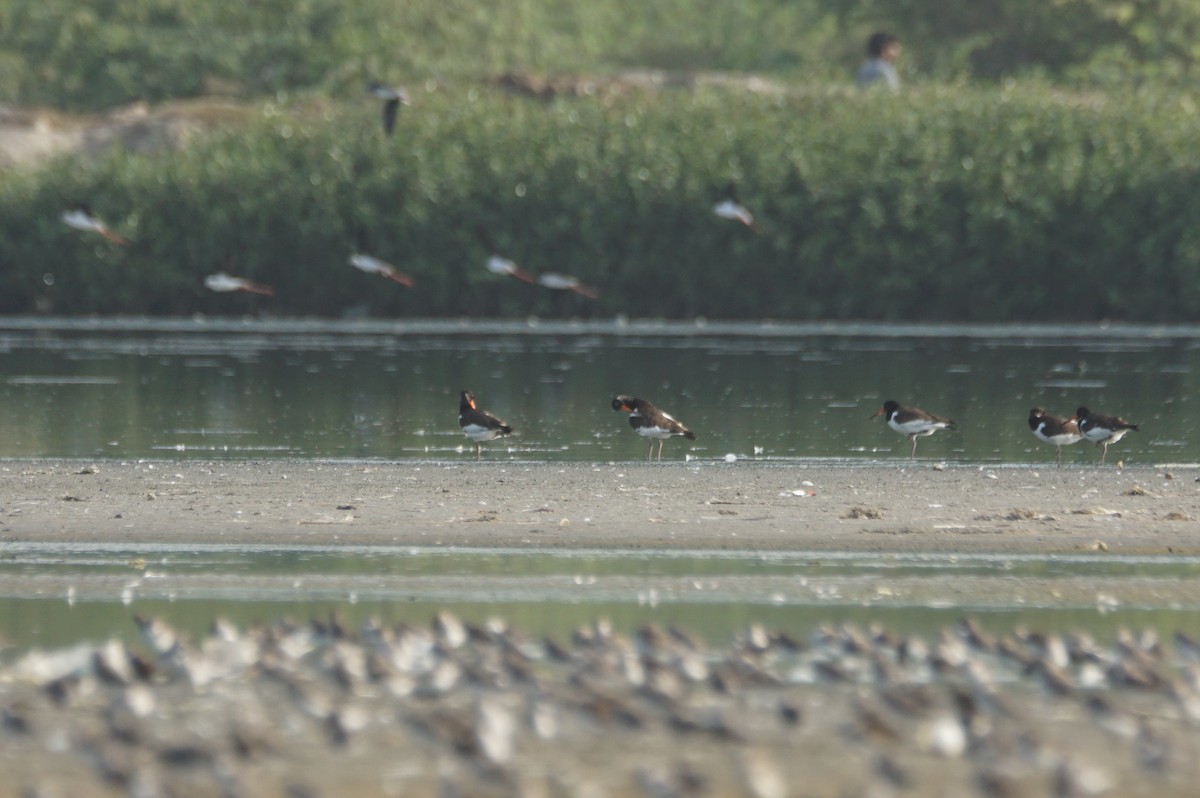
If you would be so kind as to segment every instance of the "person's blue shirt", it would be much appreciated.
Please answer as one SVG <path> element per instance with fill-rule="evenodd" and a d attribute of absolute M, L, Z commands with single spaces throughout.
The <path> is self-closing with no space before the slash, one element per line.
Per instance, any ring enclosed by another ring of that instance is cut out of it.
<path fill-rule="evenodd" d="M 881 82 L 893 91 L 899 90 L 900 84 L 899 77 L 893 64 L 883 58 L 873 58 L 861 66 L 856 75 L 856 85 L 861 89 Z"/>

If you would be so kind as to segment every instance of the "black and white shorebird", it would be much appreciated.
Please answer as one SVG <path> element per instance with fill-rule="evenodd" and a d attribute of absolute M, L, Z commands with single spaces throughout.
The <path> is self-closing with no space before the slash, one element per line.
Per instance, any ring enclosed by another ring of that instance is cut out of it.
<path fill-rule="evenodd" d="M 1049 415 L 1042 407 L 1031 408 L 1028 420 L 1029 426 L 1035 436 L 1040 440 L 1055 446 L 1057 450 L 1056 463 L 1061 465 L 1061 457 L 1062 447 L 1076 443 L 1083 439 L 1079 427 L 1074 419 Z"/>
<path fill-rule="evenodd" d="M 648 460 L 652 458 L 654 447 L 654 439 L 658 439 L 658 458 L 661 462 L 663 444 L 667 438 L 679 436 L 695 441 L 696 435 L 680 422 L 648 401 L 638 398 L 625 395 L 618 395 L 612 401 L 613 411 L 621 411 L 629 413 L 629 425 L 640 435 L 651 439 L 648 454 Z"/>
<path fill-rule="evenodd" d="M 476 444 L 477 459 L 481 459 L 481 443 L 493 440 L 498 437 L 513 433 L 513 428 L 500 419 L 488 412 L 477 408 L 475 396 L 472 391 L 464 390 L 460 395 L 459 415 L 458 420 L 463 433 Z"/>
<path fill-rule="evenodd" d="M 731 182 L 726 186 L 722 201 L 713 207 L 713 213 L 720 218 L 737 221 L 747 228 L 755 232 L 761 232 L 752 213 L 738 200 L 735 183 Z"/>
<path fill-rule="evenodd" d="M 491 238 L 486 232 L 480 231 L 477 236 L 488 252 L 488 259 L 485 264 L 488 271 L 498 275 L 509 276 L 529 284 L 535 284 L 536 280 L 532 275 L 519 268 L 516 263 L 499 255 L 497 248 Z"/>
<path fill-rule="evenodd" d="M 1108 446 L 1120 440 L 1131 430 L 1135 431 L 1139 430 L 1139 425 L 1130 423 L 1121 418 L 1092 412 L 1086 407 L 1081 406 L 1076 411 L 1074 418 L 1083 437 L 1099 446 L 1103 446 L 1102 455 L 1100 463 L 1104 464 Z"/>
<path fill-rule="evenodd" d="M 402 87 L 393 87 L 377 82 L 370 82 L 367 87 L 367 91 L 376 98 L 383 101 L 382 117 L 384 133 L 390 137 L 394 131 L 398 110 L 401 105 L 409 106 L 410 100 L 407 91 Z"/>
<path fill-rule="evenodd" d="M 127 246 L 128 242 L 125 238 L 110 230 L 104 222 L 92 212 L 90 208 L 84 205 L 80 205 L 62 213 L 61 220 L 72 229 L 99 234 L 106 239 L 120 246 Z"/>
<path fill-rule="evenodd" d="M 373 256 L 361 253 L 353 253 L 349 259 L 349 263 L 356 268 L 367 273 L 375 274 L 403 285 L 408 288 L 413 288 L 414 282 L 412 277 L 399 271 L 392 265 Z"/>
<path fill-rule="evenodd" d="M 917 438 L 929 436 L 942 429 L 956 429 L 955 421 L 934 415 L 915 407 L 908 408 L 902 407 L 895 400 L 888 400 L 871 417 L 885 416 L 887 424 L 894 430 L 908 437 L 913 445 L 910 459 L 915 458 Z"/>
<path fill-rule="evenodd" d="M 236 292 L 240 291 L 267 296 L 274 296 L 274 290 L 271 286 L 259 283 L 240 277 L 232 276 L 223 271 L 205 277 L 203 282 L 205 287 L 215 292 L 222 293 Z"/>

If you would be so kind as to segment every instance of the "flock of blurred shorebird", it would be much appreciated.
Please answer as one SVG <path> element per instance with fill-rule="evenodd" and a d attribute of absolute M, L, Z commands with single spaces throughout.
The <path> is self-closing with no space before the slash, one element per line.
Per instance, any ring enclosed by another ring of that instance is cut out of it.
<path fill-rule="evenodd" d="M 554 272 L 543 272 L 535 276 L 519 267 L 514 261 L 504 257 L 486 232 L 480 231 L 477 237 L 489 254 L 484 266 L 491 273 L 557 291 L 570 292 L 591 300 L 599 299 L 600 291 L 573 276 Z M 98 235 L 118 246 L 128 246 L 131 242 L 114 231 L 84 203 L 62 213 L 61 219 L 69 228 Z M 222 293 L 244 292 L 266 296 L 274 295 L 273 286 L 221 271 L 204 277 L 203 285 L 211 291 Z M 394 87 L 372 82 L 367 88 L 370 94 L 383 102 L 383 131 L 388 137 L 393 133 L 399 108 L 410 104 L 409 94 L 401 87 Z M 371 254 L 356 251 L 347 259 L 350 265 L 366 273 L 377 275 L 410 289 L 415 285 L 415 280 L 386 261 Z M 731 181 L 726 188 L 722 199 L 711 210 L 719 218 L 735 221 L 755 233 L 760 231 L 752 213 L 738 201 L 735 186 Z"/>

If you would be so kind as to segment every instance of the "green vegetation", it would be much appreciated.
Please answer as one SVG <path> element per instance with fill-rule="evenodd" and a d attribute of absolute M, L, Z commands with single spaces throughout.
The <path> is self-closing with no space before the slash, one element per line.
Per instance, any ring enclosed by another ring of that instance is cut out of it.
<path fill-rule="evenodd" d="M 1200 297 L 1196 75 L 1200 54 L 1200 5 L 1184 0 L 983 0 L 971 3 L 862 0 L 667 0 L 651 3 L 555 0 L 276 0 L 232 5 L 211 0 L 12 0 L 0 7 L 0 101 L 82 110 L 200 95 L 239 96 L 259 111 L 253 123 L 200 138 L 180 152 L 56 162 L 35 172 L 5 174 L 0 193 L 0 313 L 174 313 L 267 310 L 280 313 L 410 315 L 610 314 L 780 318 L 1192 320 Z M 856 93 L 847 86 L 867 32 L 894 29 L 906 42 L 904 94 Z M 782 90 L 756 94 L 734 85 L 648 91 L 612 77 L 646 67 L 684 74 L 703 69 L 771 76 Z M 486 273 L 479 230 L 489 230 L 501 252 L 531 271 L 572 274 L 605 292 L 597 303 Z M 595 78 L 598 92 L 544 102 L 511 96 L 491 82 L 504 73 Z M 391 140 L 379 133 L 378 107 L 362 90 L 369 78 L 407 83 L 414 96 Z M 134 243 L 124 249 L 65 228 L 58 214 L 84 201 Z M 213 296 L 200 287 L 201 277 L 221 268 L 277 286 L 275 298 Z M 712 216 L 711 208 L 730 179 L 760 219 L 761 235 Z M 345 258 L 356 249 L 385 258 L 418 280 L 411 291 L 351 269 Z"/>
<path fill-rule="evenodd" d="M 1086 99 L 1033 85 L 1009 90 L 931 89 L 895 97 L 852 93 L 766 98 L 731 90 L 643 94 L 544 103 L 473 90 L 422 94 L 401 115 L 394 139 L 382 138 L 373 102 L 285 113 L 271 106 L 251 129 L 214 136 L 179 153 L 149 158 L 117 154 L 88 169 L 67 162 L 7 181 L 0 190 L 0 239 L 7 268 L 0 274 L 0 311 L 180 313 L 260 307 L 291 314 L 338 314 L 358 304 L 379 315 L 611 314 L 731 317 L 935 319 L 1191 319 L 1200 297 L 1199 150 L 1193 145 L 1200 112 L 1190 103 L 1130 94 Z M 598 303 L 491 275 L 482 267 L 488 253 L 475 237 L 489 229 L 501 252 L 529 270 L 569 273 L 605 291 Z M 82 197 L 134 244 L 125 249 L 65 228 L 57 215 Z M 206 295 L 199 279 L 231 261 L 230 270 L 277 286 L 272 300 Z M 759 236 L 710 212 L 728 180 L 735 180 L 764 228 Z M 345 260 L 358 247 L 385 258 L 417 279 L 412 291 L 356 271 Z"/>
<path fill-rule="evenodd" d="M 882 27 L 898 32 L 907 44 L 906 70 L 941 80 L 1038 76 L 1096 86 L 1150 81 L 1194 84 L 1200 53 L 1200 5 L 1190 0 L 985 0 L 929 2 L 925 0 L 656 0 L 652 2 L 553 0 L 256 0 L 250 3 L 191 0 L 9 0 L 0 7 L 0 101 L 94 110 L 139 99 L 152 101 L 217 92 L 256 97 L 281 91 L 316 90 L 337 94 L 361 90 L 363 79 L 376 78 L 410 82 L 476 80 L 508 71 L 607 73 L 626 68 L 748 71 L 809 83 L 843 79 L 861 58 L 866 33 Z"/>

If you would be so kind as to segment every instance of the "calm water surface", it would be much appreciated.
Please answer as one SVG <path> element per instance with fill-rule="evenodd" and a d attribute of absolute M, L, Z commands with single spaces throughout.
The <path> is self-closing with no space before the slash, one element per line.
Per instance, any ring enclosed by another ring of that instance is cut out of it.
<path fill-rule="evenodd" d="M 700 436 L 693 446 L 673 440 L 666 450 L 677 457 L 759 456 L 770 459 L 885 459 L 908 454 L 908 444 L 871 415 L 888 397 L 958 419 L 962 432 L 922 440 L 918 453 L 931 458 L 965 461 L 1046 462 L 1054 451 L 1033 439 L 1025 420 L 1033 404 L 1066 415 L 1081 403 L 1145 425 L 1111 450 L 1129 463 L 1200 461 L 1195 400 L 1200 383 L 1200 328 L 803 326 L 592 323 L 526 323 L 144 322 L 33 322 L 0 322 L 0 457 L 318 457 L 454 459 L 470 453 L 456 423 L 458 391 L 470 387 L 485 406 L 515 426 L 521 435 L 489 446 L 489 457 L 536 461 L 640 459 L 646 449 L 608 402 L 619 391 L 649 398 L 691 426 Z M 1092 446 L 1078 445 L 1065 450 L 1066 462 L 1089 463 L 1099 456 Z"/>

